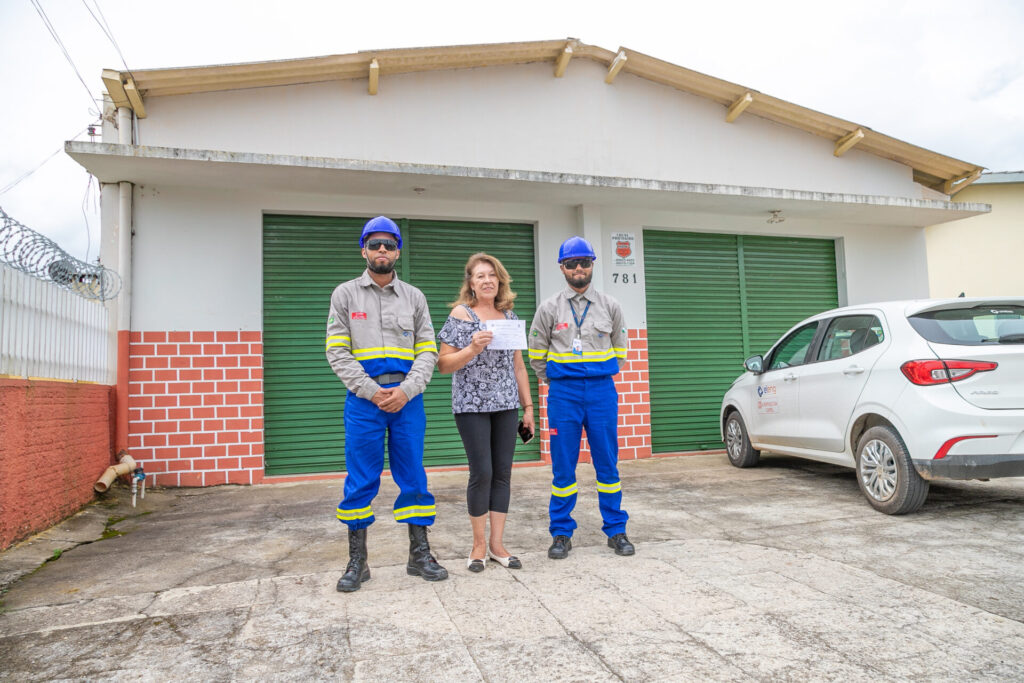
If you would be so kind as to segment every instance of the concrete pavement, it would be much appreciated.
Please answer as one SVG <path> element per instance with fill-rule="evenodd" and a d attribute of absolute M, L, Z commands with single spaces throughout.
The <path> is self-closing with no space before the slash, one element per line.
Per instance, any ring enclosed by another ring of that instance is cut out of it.
<path fill-rule="evenodd" d="M 340 594 L 333 588 L 347 561 L 346 535 L 332 513 L 340 494 L 340 481 L 151 491 L 137 509 L 128 507 L 123 489 L 64 524 L 0 555 L 0 582 L 8 582 L 0 618 L 0 680 L 163 680 L 188 677 L 200 680 L 299 680 L 408 681 L 943 680 L 1024 678 L 1024 479 L 935 485 L 921 513 L 905 517 L 882 516 L 866 505 L 849 470 L 766 454 L 755 469 L 735 470 L 721 453 L 621 463 L 624 499 L 637 556 L 620 558 L 604 545 L 590 465 L 580 465 L 576 536 L 568 560 L 546 559 L 549 468 L 516 468 L 506 545 L 523 560 L 523 570 L 505 570 L 492 561 L 480 575 L 465 569 L 470 537 L 464 497 L 466 472 L 430 473 L 439 512 L 429 540 L 451 577 L 434 584 L 405 574 L 407 535 L 387 514 L 398 489 L 386 478 L 375 504 L 379 519 L 369 532 L 371 579 L 358 593 Z"/>

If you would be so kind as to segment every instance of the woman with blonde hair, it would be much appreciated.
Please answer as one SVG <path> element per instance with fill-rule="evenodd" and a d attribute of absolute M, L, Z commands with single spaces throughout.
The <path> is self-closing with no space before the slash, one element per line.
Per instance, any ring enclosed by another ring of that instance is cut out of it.
<path fill-rule="evenodd" d="M 526 368 L 519 350 L 489 350 L 494 334 L 486 329 L 485 320 L 518 319 L 512 311 L 515 294 L 510 287 L 511 277 L 497 258 L 481 252 L 468 258 L 459 297 L 453 304 L 451 314 L 437 337 L 440 344 L 438 368 L 443 373 L 453 373 L 452 402 L 454 417 L 467 454 L 469 469 L 467 500 L 474 544 L 467 560 L 467 568 L 475 572 L 483 571 L 487 556 L 507 568 L 521 569 L 521 561 L 508 552 L 503 544 L 503 535 L 510 497 L 510 475 L 517 435 L 518 409 L 522 404 L 524 429 L 532 435 L 534 431 L 533 407 Z M 490 538 L 485 538 L 488 517 L 490 522 Z"/>

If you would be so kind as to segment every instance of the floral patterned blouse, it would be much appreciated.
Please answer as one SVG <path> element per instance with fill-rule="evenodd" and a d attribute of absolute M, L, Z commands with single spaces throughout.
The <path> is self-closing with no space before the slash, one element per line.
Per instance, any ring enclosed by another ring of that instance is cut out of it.
<path fill-rule="evenodd" d="M 452 386 L 452 413 L 474 413 L 502 411 L 519 408 L 518 389 L 514 371 L 513 350 L 492 350 L 486 349 L 453 373 Z M 467 321 L 449 316 L 436 339 L 458 349 L 462 349 L 470 345 L 474 333 L 485 329 L 483 322 L 468 306 L 464 306 L 473 320 Z M 505 311 L 506 319 L 518 319 L 512 311 Z"/>

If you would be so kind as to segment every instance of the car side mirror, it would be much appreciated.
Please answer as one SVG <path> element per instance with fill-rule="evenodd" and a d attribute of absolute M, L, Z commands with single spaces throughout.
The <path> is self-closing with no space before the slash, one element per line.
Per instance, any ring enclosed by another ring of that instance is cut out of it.
<path fill-rule="evenodd" d="M 755 355 L 746 359 L 744 362 L 745 369 L 755 374 L 759 374 L 763 373 L 763 357 L 759 355 Z"/>

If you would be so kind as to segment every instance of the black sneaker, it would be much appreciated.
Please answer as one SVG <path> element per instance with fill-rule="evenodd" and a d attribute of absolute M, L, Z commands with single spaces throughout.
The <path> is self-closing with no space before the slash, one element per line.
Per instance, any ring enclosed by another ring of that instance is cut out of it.
<path fill-rule="evenodd" d="M 552 545 L 548 548 L 548 557 L 551 559 L 566 559 L 572 546 L 570 537 L 563 535 L 554 536 Z"/>
<path fill-rule="evenodd" d="M 617 555 L 626 556 L 634 555 L 635 549 L 632 543 L 630 542 L 625 533 L 619 533 L 609 538 L 607 542 L 608 546 L 614 549 L 614 551 Z"/>

